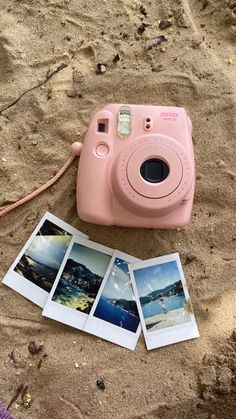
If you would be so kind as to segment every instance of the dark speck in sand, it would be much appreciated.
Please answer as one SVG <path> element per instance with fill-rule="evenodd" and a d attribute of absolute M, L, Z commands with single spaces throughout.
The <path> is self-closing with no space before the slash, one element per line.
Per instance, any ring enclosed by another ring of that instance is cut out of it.
<path fill-rule="evenodd" d="M 142 14 L 146 17 L 147 17 L 147 13 L 148 15 L 146 7 L 144 5 L 140 5 L 139 9 L 141 13 Z"/>
<path fill-rule="evenodd" d="M 129 38 L 129 34 L 126 32 L 121 32 L 120 34 L 123 39 L 128 39 Z"/>
<path fill-rule="evenodd" d="M 116 64 L 119 60 L 120 62 L 120 55 L 117 53 L 113 59 L 113 63 Z"/>
<path fill-rule="evenodd" d="M 147 28 L 152 25 L 142 22 L 142 24 L 137 28 L 139 29 L 137 29 L 139 34 L 142 34 L 146 29 Z"/>
<path fill-rule="evenodd" d="M 187 265 L 192 262 L 196 260 L 197 259 L 196 256 L 192 255 L 193 254 L 188 254 L 188 256 L 187 254 L 184 262 L 184 265 Z"/>
<path fill-rule="evenodd" d="M 209 2 L 208 0 L 203 0 L 202 9 L 202 10 L 206 10 L 204 9 L 208 6 Z"/>
<path fill-rule="evenodd" d="M 101 378 L 101 380 L 97 380 L 96 383 L 96 384 L 99 389 L 104 391 L 106 387 L 104 382 Z"/>

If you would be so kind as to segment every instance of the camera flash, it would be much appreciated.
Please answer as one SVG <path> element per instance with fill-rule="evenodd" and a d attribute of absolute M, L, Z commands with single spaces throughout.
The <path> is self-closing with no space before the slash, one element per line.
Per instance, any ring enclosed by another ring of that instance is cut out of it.
<path fill-rule="evenodd" d="M 131 110 L 129 107 L 125 107 L 125 106 L 120 108 L 118 116 L 118 135 L 121 137 L 126 137 L 131 133 L 132 129 L 132 115 Z"/>

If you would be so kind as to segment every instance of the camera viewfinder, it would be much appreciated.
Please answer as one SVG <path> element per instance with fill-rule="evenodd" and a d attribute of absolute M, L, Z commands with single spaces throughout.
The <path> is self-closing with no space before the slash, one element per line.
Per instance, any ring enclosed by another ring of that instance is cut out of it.
<path fill-rule="evenodd" d="M 105 131 L 105 124 L 103 123 L 98 123 L 98 132 L 100 132 L 104 133 Z"/>
<path fill-rule="evenodd" d="M 108 119 L 101 119 L 97 120 L 97 131 L 100 133 L 108 133 L 108 129 L 109 121 Z"/>

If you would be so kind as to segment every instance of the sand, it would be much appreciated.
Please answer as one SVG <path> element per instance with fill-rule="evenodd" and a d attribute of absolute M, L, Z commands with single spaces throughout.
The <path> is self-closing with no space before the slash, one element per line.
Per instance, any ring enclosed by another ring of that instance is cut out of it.
<path fill-rule="evenodd" d="M 7 405 L 21 384 L 27 385 L 33 400 L 28 410 L 15 401 L 10 410 L 16 419 L 75 419 L 100 418 L 104 419 L 205 418 L 234 418 L 236 409 L 235 362 L 236 334 L 232 335 L 236 318 L 235 259 L 235 178 L 236 52 L 236 3 L 232 0 L 167 0 L 142 2 L 146 9 L 139 7 L 140 3 L 126 0 L 69 0 L 8 0 L 0 4 L 0 147 L 1 205 L 11 203 L 26 195 L 52 177 L 63 165 L 70 153 L 70 145 L 75 140 L 82 141 L 92 115 L 99 108 L 110 102 L 161 104 L 182 106 L 186 108 L 193 122 L 193 136 L 196 164 L 196 191 L 192 219 L 188 226 L 176 231 L 167 231 L 112 228 L 90 225 L 79 220 L 76 213 L 75 197 L 77 161 L 56 185 L 31 202 L 1 218 L 1 278 L 7 270 L 45 211 L 50 211 L 89 235 L 91 239 L 141 258 L 148 258 L 176 251 L 180 252 L 201 338 L 148 352 L 141 337 L 135 353 L 41 317 L 41 310 L 2 284 L 0 288 L 0 327 L 1 340 L 0 363 L 0 402 Z M 167 42 L 144 52 L 145 44 L 156 35 L 165 35 Z M 32 355 L 27 351 L 30 340 L 45 344 L 42 352 Z M 172 27 L 160 30 L 157 20 L 171 18 Z M 103 391 L 96 387 L 96 379 L 103 379 L 107 388 Z M 107 72 L 96 74 L 97 63 L 104 64 Z M 151 24 L 142 33 L 141 22 Z M 37 369 L 43 354 L 47 355 Z"/>

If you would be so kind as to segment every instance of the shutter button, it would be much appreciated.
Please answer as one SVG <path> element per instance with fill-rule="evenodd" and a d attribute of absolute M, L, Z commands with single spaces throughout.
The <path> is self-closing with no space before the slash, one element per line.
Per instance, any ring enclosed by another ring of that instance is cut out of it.
<path fill-rule="evenodd" d="M 109 148 L 108 147 L 106 144 L 99 144 L 96 148 L 96 152 L 97 156 L 101 157 L 105 157 L 107 156 L 109 152 Z"/>

